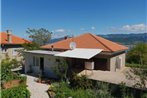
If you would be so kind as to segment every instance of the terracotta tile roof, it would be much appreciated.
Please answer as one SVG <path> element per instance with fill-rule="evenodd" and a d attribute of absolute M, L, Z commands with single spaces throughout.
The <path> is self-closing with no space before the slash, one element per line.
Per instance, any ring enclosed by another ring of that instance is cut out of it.
<path fill-rule="evenodd" d="M 59 41 L 54 43 L 42 46 L 41 48 L 46 49 L 51 49 L 52 44 L 55 50 L 56 49 L 64 49 L 62 50 L 70 49 L 69 45 L 72 41 L 76 43 L 76 47 L 79 48 L 92 48 L 97 49 L 95 48 L 102 49 L 104 50 L 102 51 L 111 52 L 119 51 L 123 50 L 127 50 L 128 48 L 124 46 L 108 40 L 103 38 L 89 33 L 85 33 L 85 34 L 72 38 L 67 38 L 69 39 Z"/>
<path fill-rule="evenodd" d="M 7 33 L 3 32 L 0 32 L 0 44 L 19 44 L 30 43 L 30 41 L 19 37 L 12 34 L 11 35 L 11 43 L 8 42 L 7 37 Z"/>

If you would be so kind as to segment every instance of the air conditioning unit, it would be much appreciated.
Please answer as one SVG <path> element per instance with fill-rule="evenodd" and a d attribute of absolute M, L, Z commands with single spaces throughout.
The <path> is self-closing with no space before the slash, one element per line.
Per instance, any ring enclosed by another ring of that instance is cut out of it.
<path fill-rule="evenodd" d="M 94 62 L 85 62 L 85 69 L 92 70 L 94 69 Z"/>

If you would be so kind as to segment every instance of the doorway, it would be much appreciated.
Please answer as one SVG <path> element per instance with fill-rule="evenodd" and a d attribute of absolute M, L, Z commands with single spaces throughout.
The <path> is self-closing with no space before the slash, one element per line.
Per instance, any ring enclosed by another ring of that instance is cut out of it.
<path fill-rule="evenodd" d="M 40 57 L 40 70 L 44 71 L 44 58 L 42 57 Z"/>

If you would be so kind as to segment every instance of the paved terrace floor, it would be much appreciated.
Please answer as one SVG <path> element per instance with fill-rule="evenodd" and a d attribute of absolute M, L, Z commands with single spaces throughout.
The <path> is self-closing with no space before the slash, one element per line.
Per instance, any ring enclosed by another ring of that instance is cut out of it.
<path fill-rule="evenodd" d="M 125 82 L 127 86 L 131 87 L 137 83 L 138 80 L 139 82 L 139 78 L 137 78 L 137 76 L 136 76 L 131 73 L 133 77 L 136 77 L 135 80 L 133 79 L 128 79 L 127 76 L 127 72 L 131 69 L 127 67 L 125 68 L 121 71 L 114 72 L 106 71 L 94 70 L 92 71 L 88 70 L 84 70 L 79 73 L 79 75 L 87 75 L 89 79 L 97 80 L 100 81 L 107 82 L 115 84 L 119 84 L 123 82 L 124 84 Z M 147 87 L 147 81 L 146 83 L 146 89 Z"/>
<path fill-rule="evenodd" d="M 43 84 L 35 82 L 34 80 L 37 79 L 36 77 L 28 75 L 25 76 L 27 76 L 27 80 L 28 90 L 30 91 L 31 95 L 31 97 L 29 98 L 49 98 L 49 97 L 46 91 L 48 90 L 49 86 L 47 84 Z"/>

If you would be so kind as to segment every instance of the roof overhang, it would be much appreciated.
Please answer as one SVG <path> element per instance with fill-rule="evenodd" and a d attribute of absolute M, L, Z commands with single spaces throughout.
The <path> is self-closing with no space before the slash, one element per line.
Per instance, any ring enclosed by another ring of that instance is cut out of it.
<path fill-rule="evenodd" d="M 55 56 L 63 57 L 76 58 L 85 59 L 89 59 L 93 57 L 103 51 L 101 50 L 103 49 L 92 49 L 78 48 L 74 48 L 76 49 L 66 51 L 61 53 L 55 54 Z"/>
<path fill-rule="evenodd" d="M 62 52 L 50 51 L 38 50 L 33 50 L 31 51 L 25 51 L 25 53 L 40 54 L 47 55 L 54 55 Z"/>

